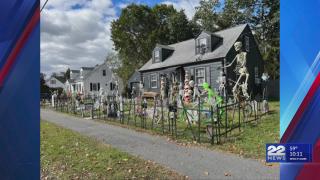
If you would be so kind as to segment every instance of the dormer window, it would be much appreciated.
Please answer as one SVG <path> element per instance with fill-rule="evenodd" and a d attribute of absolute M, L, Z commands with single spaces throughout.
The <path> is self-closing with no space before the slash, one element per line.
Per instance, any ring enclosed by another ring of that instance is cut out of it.
<path fill-rule="evenodd" d="M 158 44 L 157 44 L 153 51 L 153 63 L 157 63 L 165 61 L 173 52 L 174 50 L 174 48 L 169 46 Z"/>
<path fill-rule="evenodd" d="M 196 40 L 196 49 L 197 47 L 196 52 L 196 54 L 203 54 L 207 52 L 208 48 L 208 42 L 207 38 L 200 38 Z"/>
<path fill-rule="evenodd" d="M 154 53 L 154 62 L 160 62 L 160 50 L 158 49 L 156 49 Z"/>
<path fill-rule="evenodd" d="M 203 31 L 196 39 L 195 41 L 196 49 L 195 48 L 196 54 L 204 54 L 208 52 L 212 52 L 213 51 L 222 44 L 223 40 L 221 37 L 213 33 L 205 31 Z"/>

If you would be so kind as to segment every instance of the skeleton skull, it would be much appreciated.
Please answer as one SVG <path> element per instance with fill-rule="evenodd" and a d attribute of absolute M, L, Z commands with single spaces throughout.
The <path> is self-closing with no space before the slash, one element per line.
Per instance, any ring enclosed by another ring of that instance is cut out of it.
<path fill-rule="evenodd" d="M 238 41 L 238 43 L 237 41 L 234 45 L 236 51 L 239 52 L 242 48 L 242 43 Z"/>

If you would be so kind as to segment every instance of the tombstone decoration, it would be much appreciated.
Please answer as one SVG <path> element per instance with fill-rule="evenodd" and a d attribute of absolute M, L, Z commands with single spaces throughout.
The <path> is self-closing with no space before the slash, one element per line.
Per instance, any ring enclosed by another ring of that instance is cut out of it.
<path fill-rule="evenodd" d="M 55 103 L 57 99 L 57 93 L 55 90 L 52 96 L 52 107 L 55 107 Z"/>
<path fill-rule="evenodd" d="M 113 96 L 109 96 L 107 101 L 108 107 L 107 106 L 108 117 L 117 117 L 117 109 L 116 98 L 113 94 Z"/>
<path fill-rule="evenodd" d="M 239 101 L 239 97 L 241 93 L 245 98 L 247 100 L 250 98 L 247 91 L 249 74 L 246 66 L 247 60 L 247 53 L 242 50 L 242 43 L 240 42 L 236 42 L 234 45 L 234 47 L 237 53 L 236 57 L 233 60 L 229 65 L 225 66 L 225 68 L 232 66 L 232 65 L 236 60 L 236 67 L 234 71 L 239 75 L 239 76 L 232 90 L 234 98 L 235 101 Z M 244 76 L 245 80 L 241 82 Z"/>
<path fill-rule="evenodd" d="M 268 95 L 267 86 L 268 88 L 268 83 L 270 76 L 269 77 L 268 73 L 264 72 L 261 77 L 263 84 L 262 82 L 263 86 L 263 100 L 267 100 L 268 98 L 267 93 Z"/>
<path fill-rule="evenodd" d="M 190 103 L 192 99 L 192 95 L 193 93 L 192 86 L 191 88 L 189 81 L 190 83 L 190 79 L 188 71 L 187 70 L 185 74 L 184 89 L 184 94 L 183 99 L 185 103 Z"/>

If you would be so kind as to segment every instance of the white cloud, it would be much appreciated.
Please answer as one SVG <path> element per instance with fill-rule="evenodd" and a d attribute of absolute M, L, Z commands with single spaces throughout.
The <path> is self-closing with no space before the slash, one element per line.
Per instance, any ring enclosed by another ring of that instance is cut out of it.
<path fill-rule="evenodd" d="M 111 21 L 116 18 L 116 12 L 111 0 L 94 0 L 90 1 L 84 0 L 53 0 L 48 2 L 46 7 L 41 14 L 41 71 L 47 73 L 65 71 L 67 67 L 74 69 L 76 69 L 82 66 L 93 66 L 103 62 L 108 51 L 112 51 L 113 44 L 110 38 L 111 35 L 110 28 Z M 43 4 L 44 0 L 41 1 Z"/>
<path fill-rule="evenodd" d="M 184 9 L 185 11 L 186 16 L 187 14 L 188 19 L 192 19 L 195 13 L 195 6 L 196 8 L 199 4 L 200 0 L 166 0 L 168 1 L 163 1 L 162 4 L 174 5 L 173 6 L 174 8 L 178 10 Z"/>
<path fill-rule="evenodd" d="M 93 66 L 103 62 L 108 52 L 112 51 L 113 45 L 111 38 L 110 26 L 112 21 L 118 17 L 116 11 L 121 10 L 131 3 L 141 4 L 141 1 L 125 0 L 114 5 L 111 0 L 49 0 L 45 8 L 41 14 L 41 71 L 47 74 L 54 72 L 64 71 L 69 67 L 72 69 L 77 69 L 83 66 Z M 195 11 L 194 7 L 198 6 L 200 0 L 166 0 L 161 2 L 164 4 L 172 4 L 177 10 L 184 9 L 187 16 L 191 19 Z M 41 6 L 45 1 L 46 0 L 41 0 Z"/>

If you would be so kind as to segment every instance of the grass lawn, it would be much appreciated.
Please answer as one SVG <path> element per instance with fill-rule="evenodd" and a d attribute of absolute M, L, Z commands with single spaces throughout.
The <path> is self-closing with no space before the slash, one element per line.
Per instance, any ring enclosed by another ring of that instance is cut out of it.
<path fill-rule="evenodd" d="M 41 121 L 41 179 L 185 179 L 185 177 L 164 167 L 161 166 L 150 161 L 146 161 L 117 150 L 107 145 L 69 130 L 57 126 L 51 123 Z"/>
<path fill-rule="evenodd" d="M 268 115 L 263 116 L 257 125 L 252 124 L 248 124 L 242 129 L 243 131 L 236 137 L 232 140 L 224 143 L 221 145 L 210 146 L 213 148 L 219 149 L 230 152 L 238 154 L 244 157 L 248 157 L 258 159 L 265 159 L 265 143 L 279 143 L 279 127 L 280 115 L 279 111 L 280 107 L 279 101 L 275 102 L 269 102 L 270 112 Z"/>

